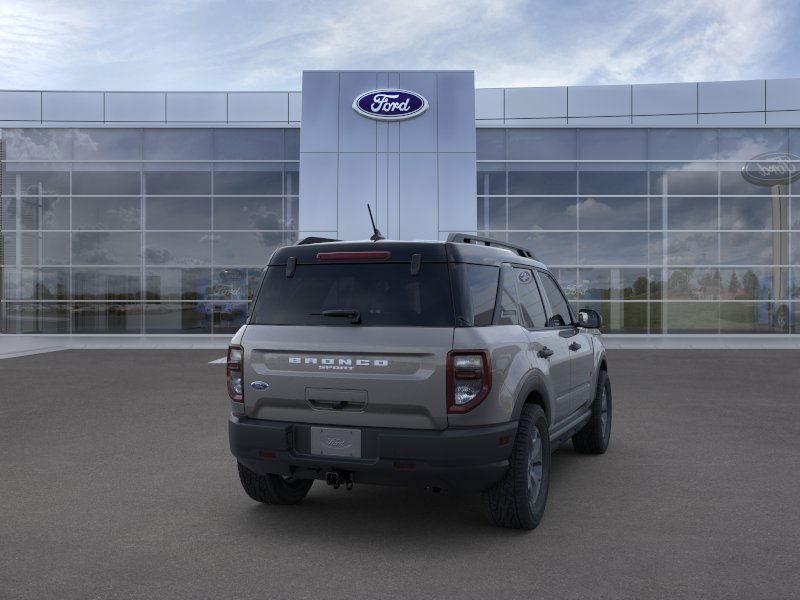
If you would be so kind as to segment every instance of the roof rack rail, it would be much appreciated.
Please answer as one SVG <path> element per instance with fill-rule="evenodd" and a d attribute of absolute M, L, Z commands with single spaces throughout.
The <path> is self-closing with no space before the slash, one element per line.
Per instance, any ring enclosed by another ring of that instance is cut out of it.
<path fill-rule="evenodd" d="M 310 236 L 304 238 L 296 243 L 295 245 L 302 245 L 319 243 L 332 242 L 336 242 L 341 240 L 330 238 L 320 237 L 314 236 Z"/>
<path fill-rule="evenodd" d="M 531 251 L 525 247 L 489 238 L 469 234 L 459 233 L 450 233 L 447 238 L 447 242 L 458 243 L 463 243 L 481 245 L 506 249 L 526 258 L 530 258 L 536 260 L 536 256 Z"/>

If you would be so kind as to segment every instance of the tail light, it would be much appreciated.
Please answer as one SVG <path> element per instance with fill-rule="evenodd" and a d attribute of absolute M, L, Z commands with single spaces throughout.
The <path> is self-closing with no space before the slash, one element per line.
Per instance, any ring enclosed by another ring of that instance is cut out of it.
<path fill-rule="evenodd" d="M 491 370 L 487 350 L 460 350 L 448 352 L 447 379 L 447 391 L 448 413 L 464 413 L 470 411 L 483 401 L 487 396 L 491 387 Z"/>
<path fill-rule="evenodd" d="M 228 348 L 226 372 L 227 387 L 230 398 L 235 402 L 243 402 L 243 358 L 244 352 L 242 346 L 236 345 L 232 345 Z"/>

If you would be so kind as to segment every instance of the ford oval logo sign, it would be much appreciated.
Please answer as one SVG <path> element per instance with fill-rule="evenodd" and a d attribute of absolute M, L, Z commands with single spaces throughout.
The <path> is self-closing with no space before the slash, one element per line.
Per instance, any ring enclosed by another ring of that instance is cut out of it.
<path fill-rule="evenodd" d="M 769 186 L 787 184 L 796 181 L 800 178 L 800 157 L 793 154 L 781 152 L 773 152 L 759 155 L 748 161 L 742 168 L 742 176 L 750 183 L 761 186 Z"/>
<path fill-rule="evenodd" d="M 428 109 L 428 101 L 422 96 L 413 92 L 399 89 L 381 89 L 367 92 L 362 94 L 355 99 L 352 106 L 355 111 L 368 118 L 387 121 L 394 121 L 406 119 L 420 115 Z"/>

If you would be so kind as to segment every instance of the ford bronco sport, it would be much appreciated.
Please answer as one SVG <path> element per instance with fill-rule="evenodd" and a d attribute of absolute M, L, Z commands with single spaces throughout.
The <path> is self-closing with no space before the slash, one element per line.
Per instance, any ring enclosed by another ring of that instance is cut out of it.
<path fill-rule="evenodd" d="M 246 324 L 235 335 L 228 350 L 227 377 L 230 401 L 229 438 L 243 488 L 254 501 L 290 505 L 303 499 L 316 479 L 351 488 L 353 483 L 404 484 L 482 492 L 490 519 L 500 526 L 531 529 L 539 525 L 547 498 L 552 450 L 570 439 L 578 452 L 600 454 L 608 447 L 611 424 L 611 391 L 598 314 L 591 309 L 574 312 L 553 275 L 524 248 L 465 234 L 452 234 L 446 242 L 369 241 L 357 242 L 323 241 L 315 237 L 275 251 L 266 268 Z"/>

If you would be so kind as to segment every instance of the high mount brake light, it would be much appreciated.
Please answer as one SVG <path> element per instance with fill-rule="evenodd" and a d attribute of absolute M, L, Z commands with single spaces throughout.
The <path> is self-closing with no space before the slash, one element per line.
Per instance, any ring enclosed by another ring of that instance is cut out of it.
<path fill-rule="evenodd" d="M 457 350 L 448 353 L 447 368 L 447 401 L 449 413 L 466 413 L 473 409 L 487 397 L 491 387 L 491 370 L 487 350 Z"/>
<path fill-rule="evenodd" d="M 242 346 L 238 345 L 231 345 L 228 349 L 226 368 L 227 389 L 230 399 L 235 402 L 243 402 L 243 361 L 244 351 Z"/>
<path fill-rule="evenodd" d="M 316 255 L 317 260 L 326 261 L 342 261 L 351 260 L 355 261 L 364 260 L 387 260 L 391 257 L 391 253 L 388 251 L 359 251 L 343 252 L 321 252 Z"/>

